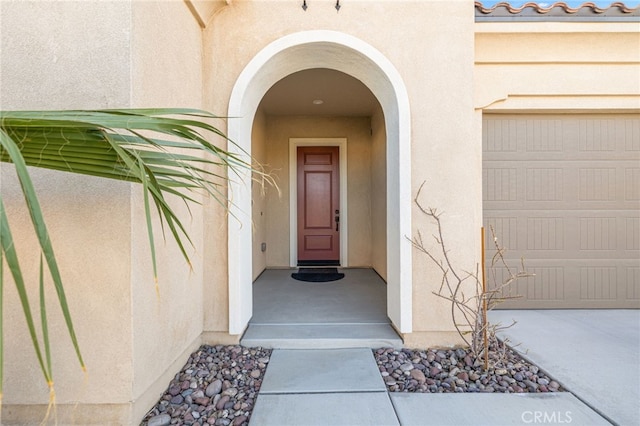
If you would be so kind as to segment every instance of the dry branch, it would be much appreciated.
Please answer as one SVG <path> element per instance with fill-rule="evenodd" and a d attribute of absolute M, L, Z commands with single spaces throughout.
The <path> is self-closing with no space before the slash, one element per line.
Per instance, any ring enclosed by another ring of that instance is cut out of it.
<path fill-rule="evenodd" d="M 475 272 L 463 271 L 451 262 L 444 237 L 440 212 L 433 208 L 423 206 L 419 199 L 425 183 L 422 183 L 416 195 L 414 201 L 419 210 L 435 222 L 436 230 L 433 237 L 438 247 L 438 253 L 433 253 L 425 244 L 420 230 L 411 241 L 414 247 L 429 258 L 441 270 L 442 276 L 439 288 L 433 294 L 451 303 L 451 314 L 454 327 L 471 352 L 476 362 L 482 361 L 486 369 L 495 367 L 505 359 L 504 352 L 498 343 L 496 332 L 511 327 L 515 322 L 507 326 L 499 324 L 491 324 L 486 320 L 488 311 L 504 301 L 521 296 L 505 296 L 506 290 L 517 280 L 533 276 L 533 274 L 527 272 L 522 259 L 521 269 L 515 270 L 508 266 L 504 256 L 506 249 L 500 246 L 493 227 L 489 227 L 496 252 L 492 258 L 490 267 L 491 285 L 484 288 L 479 270 L 480 266 L 476 264 Z M 503 268 L 506 273 L 500 281 L 497 276 L 496 268 Z M 464 289 L 470 290 L 471 294 L 465 294 Z"/>

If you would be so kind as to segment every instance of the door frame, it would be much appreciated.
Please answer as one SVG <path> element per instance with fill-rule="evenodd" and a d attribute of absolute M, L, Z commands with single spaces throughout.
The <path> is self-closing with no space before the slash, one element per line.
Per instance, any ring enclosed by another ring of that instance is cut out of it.
<path fill-rule="evenodd" d="M 297 147 L 320 146 L 337 146 L 339 149 L 339 176 L 340 182 L 339 186 L 340 194 L 340 267 L 348 267 L 348 220 L 347 175 L 347 138 L 289 138 L 289 200 L 290 224 L 289 228 L 290 240 L 290 267 L 297 267 L 298 263 L 297 254 L 298 249 L 297 238 Z"/>

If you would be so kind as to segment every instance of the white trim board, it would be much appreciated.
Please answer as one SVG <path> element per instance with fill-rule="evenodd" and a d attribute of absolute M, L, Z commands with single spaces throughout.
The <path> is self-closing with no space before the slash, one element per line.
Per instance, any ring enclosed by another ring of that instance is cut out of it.
<path fill-rule="evenodd" d="M 289 175 L 290 239 L 290 267 L 297 267 L 297 151 L 298 146 L 339 146 L 339 151 L 340 195 L 340 267 L 348 267 L 348 208 L 347 185 L 347 138 L 289 138 Z"/>

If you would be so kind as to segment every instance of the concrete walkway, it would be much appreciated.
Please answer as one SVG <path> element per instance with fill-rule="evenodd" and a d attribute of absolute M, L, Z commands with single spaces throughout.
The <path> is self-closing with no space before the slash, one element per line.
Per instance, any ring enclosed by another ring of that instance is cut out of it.
<path fill-rule="evenodd" d="M 251 425 L 515 425 L 548 424 L 599 425 L 603 424 L 640 425 L 640 310 L 520 310 L 515 311 L 494 311 L 490 313 L 491 322 L 507 324 L 516 319 L 519 323 L 503 333 L 526 357 L 560 382 L 569 392 L 549 394 L 416 394 L 387 392 L 370 349 L 350 349 L 274 350 L 251 420 Z"/>
<path fill-rule="evenodd" d="M 571 423 L 579 425 L 605 425 L 609 423 L 570 393 L 540 394 L 428 394 L 388 393 L 379 373 L 371 349 L 274 350 L 251 419 L 251 425 L 476 425 L 522 425 L 538 423 Z"/>
<path fill-rule="evenodd" d="M 301 350 L 274 350 L 251 418 L 251 425 L 397 425 L 398 421 L 392 405 L 370 349 L 355 349 Z"/>

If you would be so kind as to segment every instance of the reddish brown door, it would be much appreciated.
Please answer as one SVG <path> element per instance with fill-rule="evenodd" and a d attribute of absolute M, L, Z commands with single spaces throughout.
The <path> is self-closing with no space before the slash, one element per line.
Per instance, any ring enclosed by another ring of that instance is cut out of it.
<path fill-rule="evenodd" d="M 340 255 L 339 192 L 339 147 L 298 147 L 297 153 L 298 217 L 298 264 L 339 264 Z"/>

